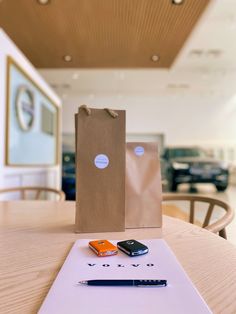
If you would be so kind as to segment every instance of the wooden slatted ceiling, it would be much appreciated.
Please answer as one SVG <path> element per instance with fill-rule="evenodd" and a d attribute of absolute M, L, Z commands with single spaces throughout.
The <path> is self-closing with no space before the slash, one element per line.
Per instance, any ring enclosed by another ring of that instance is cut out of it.
<path fill-rule="evenodd" d="M 166 68 L 170 67 L 194 26 L 208 4 L 210 0 L 184 0 L 183 5 L 173 5 L 170 0 L 51 0 L 49 5 L 39 5 L 36 0 L 3 0 L 0 4 L 0 25 L 37 68 L 47 68 L 80 67 L 84 68 L 111 67 L 161 67 Z M 72 55 L 72 61 L 66 63 L 63 59 L 63 55 Z M 161 57 L 158 62 L 151 61 L 152 54 L 157 54 Z"/>

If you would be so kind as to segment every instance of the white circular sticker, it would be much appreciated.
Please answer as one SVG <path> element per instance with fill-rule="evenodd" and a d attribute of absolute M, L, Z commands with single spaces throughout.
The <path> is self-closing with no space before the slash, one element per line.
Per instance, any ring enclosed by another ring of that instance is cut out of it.
<path fill-rule="evenodd" d="M 142 146 L 139 146 L 135 147 L 134 151 L 137 156 L 142 156 L 144 153 L 144 148 Z"/>
<path fill-rule="evenodd" d="M 109 158 L 104 154 L 100 154 L 96 156 L 94 160 L 95 166 L 100 169 L 102 169 L 106 168 L 109 164 Z"/>

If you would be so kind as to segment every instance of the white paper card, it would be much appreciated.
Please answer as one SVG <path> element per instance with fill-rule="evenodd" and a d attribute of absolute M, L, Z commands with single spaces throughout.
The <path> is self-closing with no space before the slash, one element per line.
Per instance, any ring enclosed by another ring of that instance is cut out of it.
<path fill-rule="evenodd" d="M 49 292 L 39 312 L 41 314 L 90 314 L 94 313 L 111 314 L 121 313 L 138 314 L 151 313 L 172 314 L 199 314 L 212 313 L 188 277 L 172 252 L 164 240 L 160 239 L 139 241 L 148 246 L 149 250 L 148 254 L 136 257 L 130 257 L 121 252 L 117 256 L 101 257 L 97 257 L 88 246 L 89 239 L 85 240 L 77 240 L 71 250 L 67 258 Z M 78 281 L 90 279 L 165 279 L 169 282 L 167 287 L 98 287 L 77 285 Z M 114 245 L 119 241 L 111 241 Z"/>

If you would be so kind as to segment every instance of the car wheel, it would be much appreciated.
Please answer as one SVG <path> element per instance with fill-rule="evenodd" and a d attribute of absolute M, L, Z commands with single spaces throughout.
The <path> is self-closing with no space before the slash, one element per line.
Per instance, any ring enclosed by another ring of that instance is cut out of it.
<path fill-rule="evenodd" d="M 222 192 L 226 190 L 228 185 L 228 184 L 224 185 L 216 185 L 216 187 L 217 191 Z"/>

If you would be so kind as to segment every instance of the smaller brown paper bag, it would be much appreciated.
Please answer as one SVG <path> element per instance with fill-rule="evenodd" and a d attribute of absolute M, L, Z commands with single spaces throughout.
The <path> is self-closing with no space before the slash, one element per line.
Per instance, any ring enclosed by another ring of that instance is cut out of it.
<path fill-rule="evenodd" d="M 162 214 L 161 203 L 162 197 L 161 178 L 161 174 L 157 143 L 135 142 L 126 143 L 126 202 L 125 206 L 126 216 L 126 228 L 157 227 L 162 227 Z"/>

